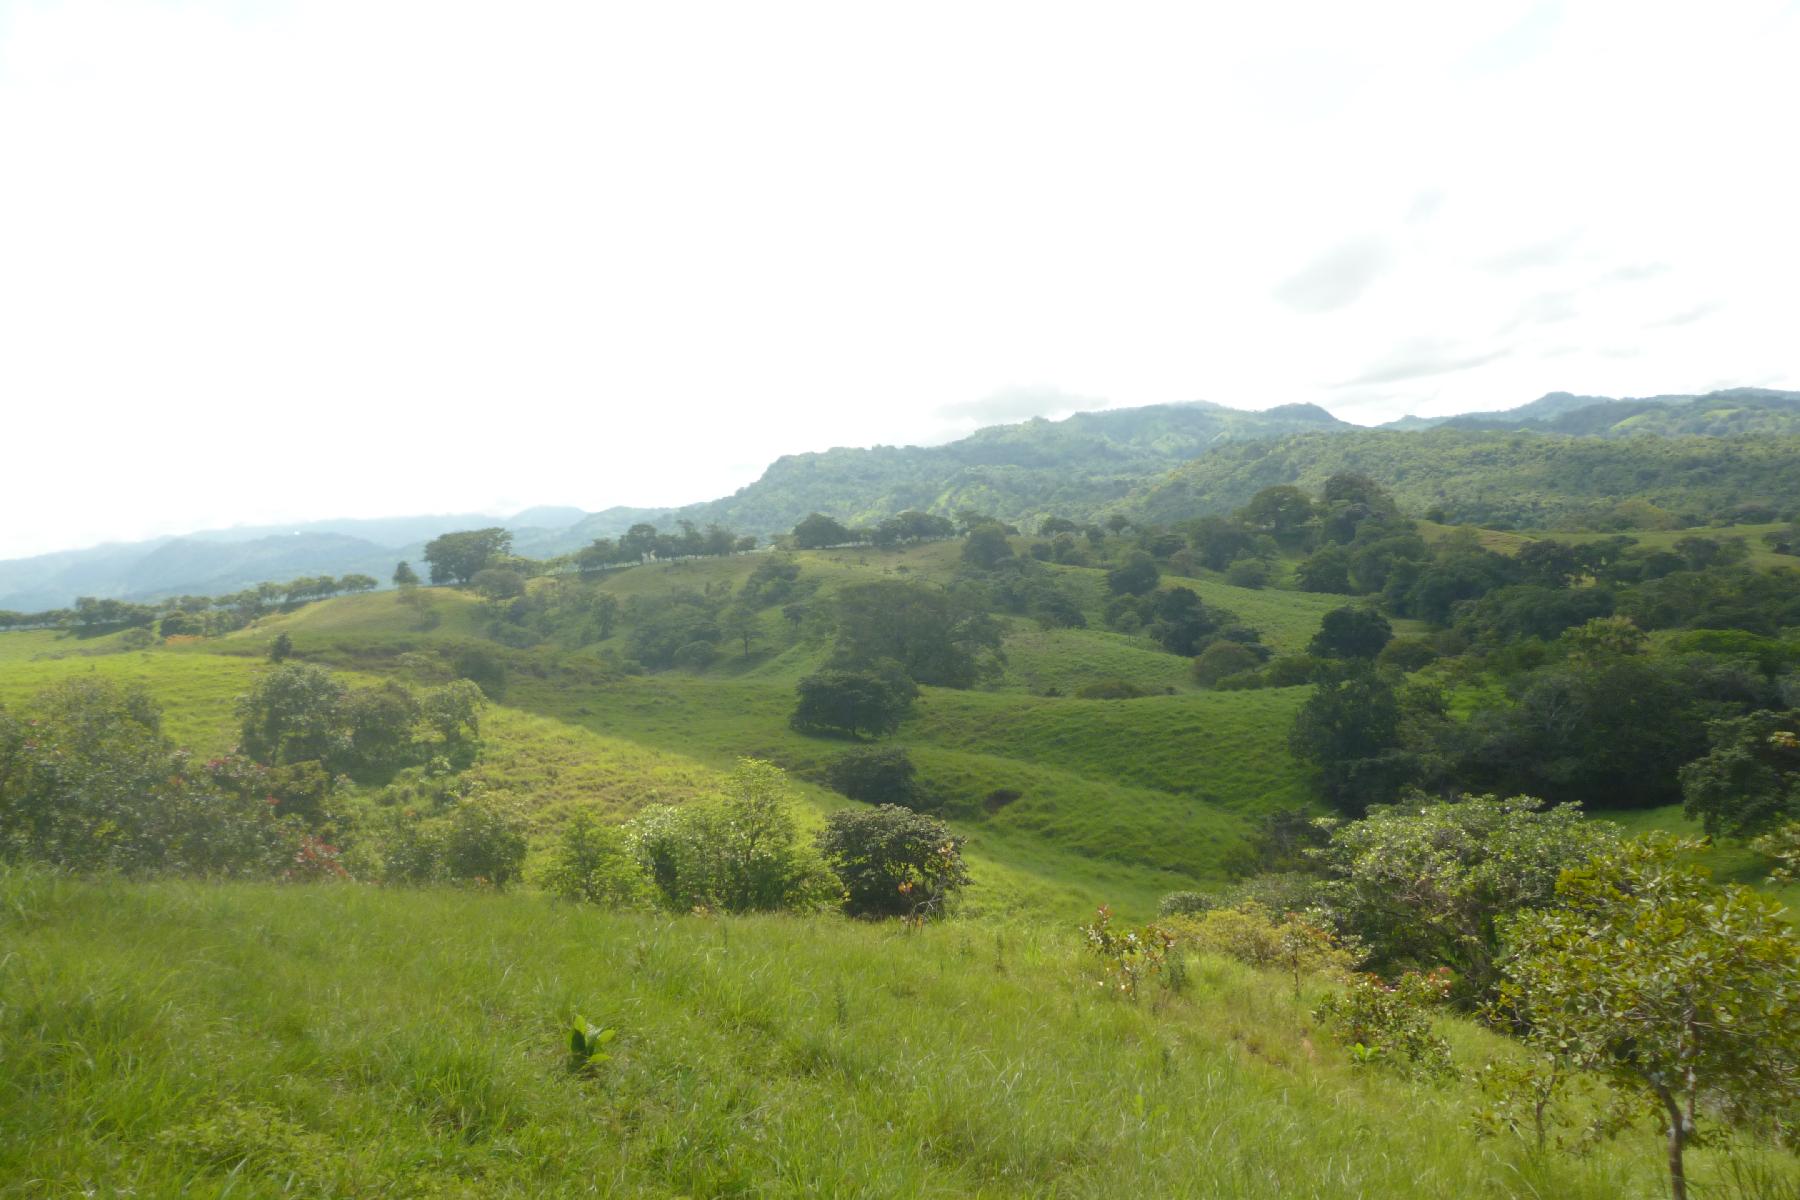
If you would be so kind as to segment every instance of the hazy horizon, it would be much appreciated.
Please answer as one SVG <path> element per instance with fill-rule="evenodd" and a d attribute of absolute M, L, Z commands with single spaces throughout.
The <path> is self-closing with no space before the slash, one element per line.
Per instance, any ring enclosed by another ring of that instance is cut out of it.
<path fill-rule="evenodd" d="M 871 12 L 824 4 L 689 7 L 393 4 L 0 2 L 0 388 L 16 453 L 0 482 L 13 521 L 0 531 L 0 559 L 196 530 L 359 516 L 678 505 L 730 494 L 783 454 L 871 444 L 936 444 L 1006 420 L 1200 399 L 1251 410 L 1304 401 L 1357 424 L 1514 407 L 1553 391 L 1620 396 L 1800 385 L 1792 355 L 1800 240 L 1792 235 L 1784 68 L 1800 54 L 1800 7 L 1771 0 L 1711 11 L 1552 3 L 1216 12 L 1169 4 L 1106 14 L 1055 5 L 931 6 Z"/>

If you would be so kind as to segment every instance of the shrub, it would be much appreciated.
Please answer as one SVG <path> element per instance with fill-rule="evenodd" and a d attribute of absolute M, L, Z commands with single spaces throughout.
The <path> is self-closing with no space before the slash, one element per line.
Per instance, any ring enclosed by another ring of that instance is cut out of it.
<path fill-rule="evenodd" d="M 817 840 L 819 850 L 843 884 L 845 912 L 853 916 L 922 918 L 941 915 L 948 903 L 969 879 L 960 851 L 964 840 L 953 835 L 942 821 L 893 805 L 882 805 L 872 809 L 847 809 L 832 813 Z"/>
<path fill-rule="evenodd" d="M 632 854 L 623 828 L 600 823 L 589 812 L 576 813 L 559 835 L 539 883 L 552 895 L 565 900 L 619 907 L 630 906 L 647 898 L 647 880 Z"/>
<path fill-rule="evenodd" d="M 1083 699 L 1118 700 L 1141 698 L 1150 694 L 1147 690 L 1129 681 L 1121 679 L 1107 679 L 1086 684 L 1077 689 L 1076 696 Z"/>
<path fill-rule="evenodd" d="M 1344 992 L 1327 998 L 1312 1016 L 1349 1047 L 1353 1060 L 1360 1065 L 1382 1065 L 1414 1077 L 1440 1077 L 1452 1074 L 1448 1043 L 1432 1031 L 1432 1012 L 1447 997 L 1451 982 L 1447 968 L 1424 974 L 1409 971 L 1391 986 L 1375 975 L 1358 976 Z"/>
<path fill-rule="evenodd" d="M 1240 558 L 1229 564 L 1225 573 L 1227 583 L 1237 586 L 1252 589 L 1261 589 L 1269 583 L 1272 573 L 1270 565 L 1266 560 L 1255 558 Z"/>
<path fill-rule="evenodd" d="M 916 770 L 906 750 L 899 747 L 856 749 L 838 757 L 825 768 L 826 781 L 833 789 L 850 798 L 872 804 L 894 804 L 909 808 L 919 807 L 922 796 L 915 780 Z"/>
<path fill-rule="evenodd" d="M 1318 660 L 1310 655 L 1300 654 L 1279 656 L 1269 663 L 1264 673 L 1264 684 L 1269 687 L 1285 687 L 1298 686 L 1310 683 L 1319 664 Z"/>
<path fill-rule="evenodd" d="M 808 908 L 840 895 L 840 889 L 818 858 L 799 842 L 792 787 L 782 769 L 761 760 L 741 759 L 721 795 L 681 807 L 656 806 L 646 809 L 627 826 L 630 851 L 648 877 L 661 903 L 674 912 L 702 907 L 737 912 Z"/>
<path fill-rule="evenodd" d="M 1419 637 L 1403 637 L 1395 639 L 1380 651 L 1376 660 L 1379 666 L 1409 673 L 1423 668 L 1439 658 L 1439 653 L 1428 639 Z"/>
<path fill-rule="evenodd" d="M 1204 686 L 1212 687 L 1226 677 L 1257 670 L 1261 662 L 1253 651 L 1234 641 L 1220 640 L 1209 644 L 1193 661 L 1193 670 L 1196 680 Z"/>
<path fill-rule="evenodd" d="M 672 660 L 675 666 L 702 669 L 710 665 L 720 656 L 716 645 L 709 641 L 697 640 L 685 644 L 675 651 Z"/>
<path fill-rule="evenodd" d="M 839 732 L 855 737 L 865 732 L 876 737 L 893 732 L 911 706 L 912 694 L 883 675 L 869 671 L 826 670 L 801 679 L 797 685 L 798 701 L 789 724 L 799 732 Z"/>
<path fill-rule="evenodd" d="M 1205 912 L 1219 906 L 1221 900 L 1214 894 L 1191 891 L 1177 891 L 1165 895 L 1158 904 L 1158 917 L 1186 916 Z"/>
<path fill-rule="evenodd" d="M 1163 970 L 1175 940 L 1169 932 L 1154 923 L 1137 930 L 1113 930 L 1111 908 L 1103 905 L 1098 908 L 1094 922 L 1082 929 L 1088 948 L 1100 961 L 1102 975 L 1095 984 L 1134 1001 L 1144 979 Z"/>
<path fill-rule="evenodd" d="M 983 798 L 983 807 L 986 812 L 993 813 L 1022 798 L 1022 793 L 1016 789 L 1006 788 L 1000 788 L 992 791 Z"/>

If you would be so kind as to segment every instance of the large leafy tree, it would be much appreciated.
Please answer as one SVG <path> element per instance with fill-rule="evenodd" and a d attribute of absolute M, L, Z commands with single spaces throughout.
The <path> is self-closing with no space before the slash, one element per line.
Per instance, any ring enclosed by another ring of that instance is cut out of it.
<path fill-rule="evenodd" d="M 1451 802 L 1377 807 L 1363 820 L 1340 823 L 1312 858 L 1330 877 L 1319 890 L 1338 919 L 1370 947 L 1379 966 L 1392 970 L 1450 967 L 1458 974 L 1460 990 L 1468 997 L 1484 996 L 1496 983 L 1501 922 L 1511 914 L 1551 903 L 1560 871 L 1618 842 L 1617 826 L 1585 819 L 1577 806 L 1548 807 L 1538 798 L 1481 796 Z"/>
<path fill-rule="evenodd" d="M 1326 613 L 1319 629 L 1309 643 L 1308 652 L 1318 657 L 1373 660 L 1392 638 L 1392 626 L 1380 613 L 1371 608 L 1356 606 L 1345 606 Z"/>
<path fill-rule="evenodd" d="M 1499 1011 L 1551 1059 L 1598 1074 L 1617 1094 L 1628 1112 L 1647 1105 L 1661 1120 L 1674 1200 L 1687 1200 L 1685 1151 L 1708 1135 L 1707 1125 L 1783 1121 L 1800 1105 L 1800 937 L 1784 918 L 1781 904 L 1742 886 L 1716 887 L 1689 860 L 1697 844 L 1664 837 L 1622 846 L 1589 863 L 1573 866 L 1558 879 L 1554 905 L 1523 913 L 1511 927 Z"/>
<path fill-rule="evenodd" d="M 894 731 L 910 707 L 913 693 L 910 682 L 872 671 L 825 670 L 801 679 L 797 686 L 798 702 L 789 722 L 798 731 L 880 736 Z"/>
<path fill-rule="evenodd" d="M 908 677 L 920 683 L 957 688 L 971 687 L 982 675 L 983 655 L 997 653 L 1000 641 L 1000 627 L 985 613 L 940 588 L 895 580 L 881 580 L 847 586 L 839 590 L 836 607 L 839 661 L 848 666 L 866 669 L 887 660 L 898 664 Z"/>
<path fill-rule="evenodd" d="M 1746 716 L 1712 721 L 1708 726 L 1711 751 L 1681 768 L 1680 777 L 1687 815 L 1701 819 L 1709 835 L 1752 836 L 1800 816 L 1800 712 L 1757 711 Z"/>
<path fill-rule="evenodd" d="M 1329 804 L 1348 815 L 1359 816 L 1372 804 L 1390 801 L 1417 770 L 1415 761 L 1403 748 L 1401 703 L 1393 687 L 1367 667 L 1340 678 L 1321 682 L 1297 715 L 1290 734 L 1291 752 L 1316 768 L 1320 790 Z"/>
<path fill-rule="evenodd" d="M 481 571 L 512 550 L 512 534 L 503 528 L 493 527 L 486 529 L 446 533 L 427 543 L 423 556 L 430 565 L 430 578 L 433 583 L 467 584 Z"/>

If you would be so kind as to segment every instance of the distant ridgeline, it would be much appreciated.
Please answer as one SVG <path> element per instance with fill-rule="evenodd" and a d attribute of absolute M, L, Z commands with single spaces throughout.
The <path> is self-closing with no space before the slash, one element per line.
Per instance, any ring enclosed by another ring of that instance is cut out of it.
<path fill-rule="evenodd" d="M 756 481 L 728 497 L 675 509 L 532 509 L 501 522 L 520 553 L 549 558 L 648 522 L 667 529 L 683 520 L 766 537 L 789 530 L 815 511 L 867 528 L 907 510 L 947 516 L 971 509 L 1029 528 L 1050 515 L 1085 521 L 1116 512 L 1163 521 L 1227 513 L 1269 485 L 1292 483 L 1311 489 L 1337 470 L 1361 470 L 1392 491 L 1405 509 L 1455 522 L 1517 526 L 1644 528 L 1790 516 L 1800 505 L 1800 393 L 1737 388 L 1712 394 L 1619 400 L 1554 393 L 1517 409 L 1440 419 L 1407 417 L 1379 430 L 1360 430 L 1307 403 L 1249 413 L 1209 403 L 1148 406 L 995 426 L 943 446 L 847 448 L 781 457 Z M 0 562 L 0 608 L 26 611 L 64 607 L 78 596 L 135 600 L 235 591 L 257 582 L 351 572 L 385 576 L 397 559 L 418 559 L 425 542 L 445 532 L 494 524 L 490 517 L 464 514 L 215 532 Z"/>

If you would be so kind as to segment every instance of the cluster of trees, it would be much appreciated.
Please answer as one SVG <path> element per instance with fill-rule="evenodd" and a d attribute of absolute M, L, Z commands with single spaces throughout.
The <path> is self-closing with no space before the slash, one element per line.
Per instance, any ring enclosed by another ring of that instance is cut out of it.
<path fill-rule="evenodd" d="M 756 550 L 758 539 L 750 535 L 739 535 L 717 524 L 701 529 L 689 520 L 678 521 L 678 532 L 659 532 L 653 524 L 637 523 L 617 539 L 597 539 L 573 555 L 574 567 L 584 574 L 596 573 L 612 567 L 696 557 L 719 557 Z"/>
<path fill-rule="evenodd" d="M 844 586 L 837 592 L 830 616 L 836 638 L 828 668 L 799 681 L 799 703 L 790 721 L 796 729 L 813 732 L 879 736 L 895 729 L 913 703 L 919 684 L 968 689 L 999 668 L 1001 629 L 977 592 L 899 580 L 878 580 Z"/>
<path fill-rule="evenodd" d="M 195 635 L 211 636 L 237 629 L 274 610 L 326 598 L 369 591 L 380 585 L 375 578 L 354 572 L 340 577 L 304 577 L 282 583 L 268 582 L 220 596 L 184 595 L 149 604 L 109 598 L 78 597 L 73 607 L 33 613 L 0 612 L 0 629 L 64 628 L 86 636 L 131 628 L 154 629 L 162 636 Z"/>
<path fill-rule="evenodd" d="M 801 836 L 791 784 L 782 770 L 762 760 L 741 760 L 719 796 L 679 806 L 652 806 L 621 827 L 608 827 L 586 817 L 572 821 L 559 837 L 543 882 L 551 892 L 566 899 L 620 906 L 650 904 L 677 912 L 704 910 L 736 913 L 838 907 L 851 916 L 921 918 L 939 915 L 969 878 L 961 856 L 962 841 L 936 819 L 892 805 L 836 811 L 810 842 Z"/>
<path fill-rule="evenodd" d="M 1398 1010 L 1440 995 L 1523 1043 L 1518 1053 L 1490 1064 L 1479 1079 L 1491 1103 L 1481 1116 L 1489 1130 L 1517 1132 L 1544 1147 L 1559 1130 L 1605 1136 L 1649 1118 L 1661 1125 L 1675 1195 L 1686 1195 L 1685 1152 L 1708 1129 L 1753 1129 L 1785 1138 L 1800 1099 L 1800 940 L 1775 901 L 1741 886 L 1715 887 L 1691 861 L 1692 844 L 1666 838 L 1628 843 L 1615 825 L 1585 819 L 1575 805 L 1553 806 L 1528 798 L 1464 797 L 1373 808 L 1363 820 L 1307 822 L 1292 814 L 1267 821 L 1256 841 L 1256 858 L 1285 872 L 1251 879 L 1235 896 L 1172 895 L 1164 905 L 1177 929 L 1269 925 L 1269 954 L 1329 963 L 1328 945 L 1391 982 L 1359 983 L 1320 1010 L 1319 1019 L 1339 1028 L 1354 1013 L 1354 1039 L 1368 1062 L 1432 1055 L 1428 1012 Z M 1265 918 L 1267 897 L 1303 918 L 1277 928 Z"/>

